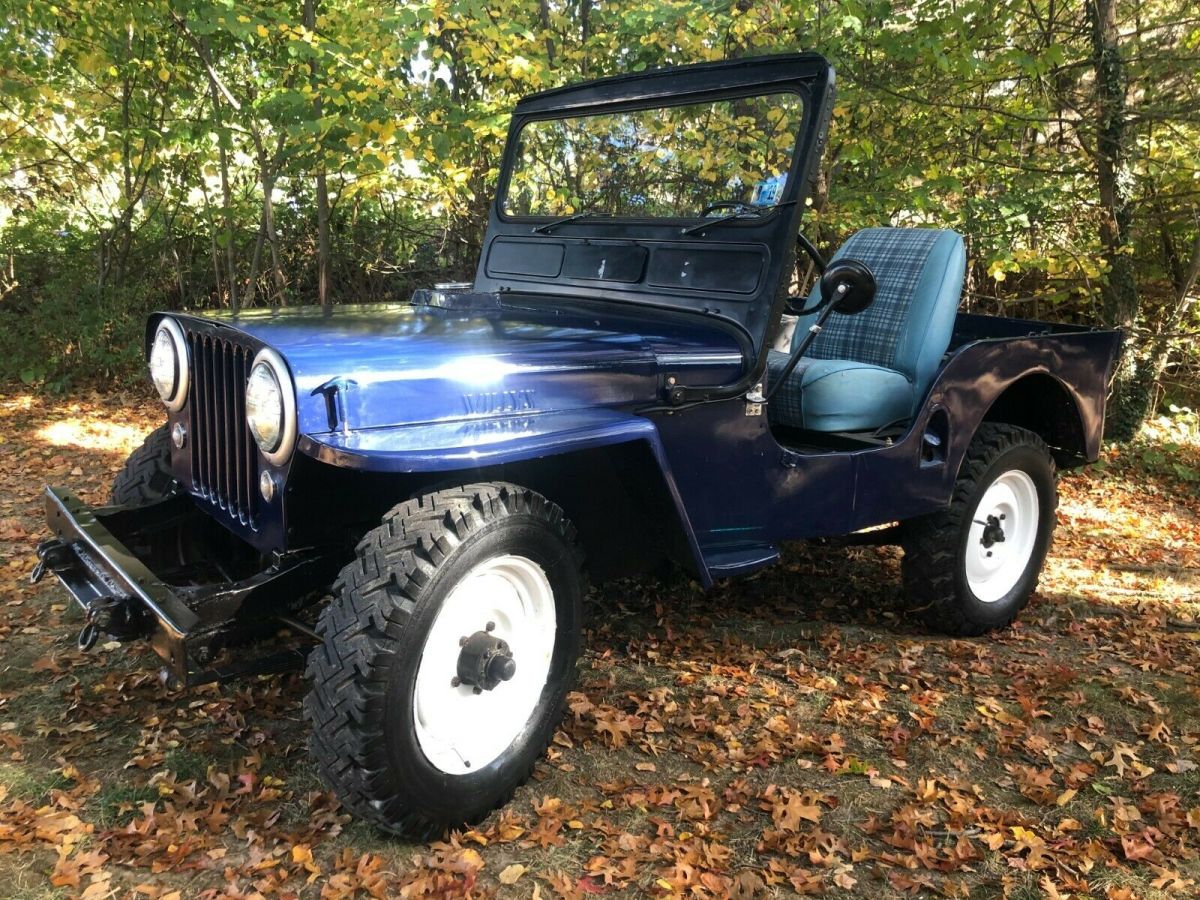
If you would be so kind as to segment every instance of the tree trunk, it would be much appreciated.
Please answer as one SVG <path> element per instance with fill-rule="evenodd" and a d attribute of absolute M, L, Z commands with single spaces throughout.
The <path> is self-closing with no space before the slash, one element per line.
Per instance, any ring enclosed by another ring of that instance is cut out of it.
<path fill-rule="evenodd" d="M 284 147 L 284 135 L 280 136 L 273 157 L 268 158 L 260 130 L 252 123 L 251 134 L 255 145 L 260 179 L 263 191 L 263 199 L 260 221 L 260 231 L 256 245 L 252 274 L 257 275 L 261 261 L 262 245 L 264 238 L 270 251 L 274 293 L 272 300 L 286 306 L 286 298 L 284 294 L 285 281 L 279 259 L 277 237 L 274 220 L 273 203 L 273 190 L 278 178 L 279 163 Z"/>
<path fill-rule="evenodd" d="M 227 270 L 229 303 L 231 312 L 236 315 L 239 310 L 238 296 L 236 284 L 236 257 L 234 243 L 235 224 L 231 188 L 229 178 L 227 139 L 224 128 L 220 92 L 216 80 L 210 77 L 210 92 L 213 108 L 214 120 L 218 137 L 219 167 L 225 228 L 225 253 Z M 212 59 L 205 38 L 200 41 L 204 52 L 204 59 Z"/>
<path fill-rule="evenodd" d="M 265 211 L 260 216 L 260 223 L 257 231 L 254 248 L 251 257 L 248 280 L 245 294 L 243 298 L 244 305 L 248 308 L 253 307 L 257 288 L 257 282 L 266 233 Z"/>
<path fill-rule="evenodd" d="M 204 200 L 205 210 L 209 225 L 210 251 L 214 274 L 214 295 L 219 303 L 221 284 L 220 260 L 216 236 L 216 225 L 206 184 L 203 169 L 201 165 L 198 180 Z"/>
<path fill-rule="evenodd" d="M 257 288 L 257 280 L 259 275 L 264 244 L 268 239 L 272 244 L 272 262 L 277 267 L 277 257 L 274 252 L 274 237 L 271 195 L 273 191 L 276 178 L 275 172 L 268 163 L 260 135 L 255 129 L 253 135 L 256 147 L 260 176 L 263 192 L 263 202 L 260 214 L 260 222 L 250 266 L 250 272 L 245 301 L 245 306 L 252 306 Z"/>
<path fill-rule="evenodd" d="M 271 257 L 272 272 L 275 289 L 275 300 L 282 305 L 286 305 L 287 301 L 285 292 L 286 282 L 279 259 L 277 234 L 275 229 L 272 192 L 275 181 L 273 176 L 270 189 L 265 192 L 264 199 L 264 220 L 266 227 L 266 234 Z"/>
<path fill-rule="evenodd" d="M 1200 281 L 1200 230 L 1198 230 L 1191 250 L 1189 263 L 1175 287 L 1174 305 L 1168 312 L 1159 334 L 1159 356 L 1156 374 L 1160 374 L 1167 363 L 1171 340 L 1177 330 L 1184 321 L 1190 309 L 1197 299 L 1197 286 Z"/>
<path fill-rule="evenodd" d="M 318 230 L 318 297 L 320 305 L 325 312 L 330 311 L 329 284 L 329 267 L 331 254 L 329 201 L 325 168 L 319 144 L 317 148 L 318 156 L 316 178 L 317 224 Z M 311 31 L 315 29 L 316 8 L 316 0 L 304 0 L 303 14 L 305 27 Z M 319 93 L 313 107 L 318 121 L 322 115 L 322 104 Z M 316 64 L 314 60 L 310 65 L 310 71 L 314 84 L 314 88 L 318 88 Z"/>
<path fill-rule="evenodd" d="M 540 23 L 545 35 L 544 39 L 548 64 L 551 68 L 555 67 L 556 60 L 555 45 L 552 37 L 551 30 L 550 8 L 548 0 L 539 0 L 539 13 Z"/>
<path fill-rule="evenodd" d="M 116 232 L 119 237 L 121 248 L 117 253 L 116 270 L 116 280 L 119 286 L 125 279 L 125 267 L 131 235 L 129 219 L 132 208 L 132 192 L 133 194 L 130 131 L 130 108 L 132 88 L 129 77 L 123 78 L 121 103 L 122 115 L 122 147 L 121 152 L 122 174 L 122 210 L 118 219 Z M 126 60 L 132 51 L 127 37 L 126 48 Z"/>
<path fill-rule="evenodd" d="M 1129 117 L 1127 71 L 1119 43 L 1116 0 L 1093 0 L 1086 5 L 1090 20 L 1096 91 L 1097 134 L 1096 145 L 1097 184 L 1100 204 L 1100 237 L 1109 271 L 1102 289 L 1102 307 L 1106 326 L 1124 329 L 1126 340 L 1108 410 L 1108 433 L 1114 440 L 1131 440 L 1149 413 L 1153 398 L 1156 367 L 1139 342 L 1134 329 L 1138 322 L 1139 298 L 1128 246 L 1132 209 L 1130 201 L 1132 175 L 1129 168 L 1127 137 Z"/>
<path fill-rule="evenodd" d="M 176 274 L 177 285 L 179 292 L 179 308 L 182 309 L 186 307 L 187 303 L 187 295 L 185 277 L 181 258 L 174 240 L 172 239 L 171 252 Z"/>
<path fill-rule="evenodd" d="M 590 19 L 593 0 L 580 0 L 580 12 L 581 52 L 580 71 L 585 77 L 588 73 L 588 50 L 587 46 L 591 33 L 591 26 Z"/>
<path fill-rule="evenodd" d="M 329 215 L 329 205 L 326 176 L 322 167 L 317 173 L 316 180 L 318 239 L 318 299 L 323 310 L 328 313 L 330 309 L 329 286 L 329 270 L 331 251 Z"/>

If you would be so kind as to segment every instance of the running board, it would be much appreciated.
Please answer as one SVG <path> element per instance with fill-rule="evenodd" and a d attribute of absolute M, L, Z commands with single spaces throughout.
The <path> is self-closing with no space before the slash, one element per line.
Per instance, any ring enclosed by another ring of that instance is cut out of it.
<path fill-rule="evenodd" d="M 733 577 L 748 574 L 777 562 L 780 557 L 779 549 L 770 543 L 730 548 L 723 548 L 705 551 L 704 556 L 707 567 L 713 578 Z"/>

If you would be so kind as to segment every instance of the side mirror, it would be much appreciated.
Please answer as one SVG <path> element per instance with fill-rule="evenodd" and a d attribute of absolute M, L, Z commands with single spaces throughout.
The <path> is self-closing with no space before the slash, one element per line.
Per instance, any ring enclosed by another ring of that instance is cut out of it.
<path fill-rule="evenodd" d="M 824 303 L 831 303 L 836 311 L 845 314 L 856 314 L 868 308 L 875 299 L 876 283 L 871 270 L 862 262 L 851 259 L 839 259 L 829 264 L 821 278 L 821 293 Z"/>

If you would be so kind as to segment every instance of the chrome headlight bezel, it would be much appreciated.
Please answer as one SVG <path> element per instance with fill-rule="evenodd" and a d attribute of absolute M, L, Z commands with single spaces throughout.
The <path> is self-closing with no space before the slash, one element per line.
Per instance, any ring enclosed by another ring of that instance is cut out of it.
<path fill-rule="evenodd" d="M 246 421 L 252 437 L 266 460 L 273 465 L 280 466 L 287 462 L 295 447 L 297 431 L 297 413 L 294 387 L 289 371 L 281 356 L 272 348 L 263 348 L 254 358 L 247 380 L 247 395 L 249 390 L 249 381 L 256 369 L 263 365 L 275 380 L 281 400 L 281 417 L 278 439 L 272 444 L 264 445 L 250 417 L 249 406 L 247 401 Z"/>
<path fill-rule="evenodd" d="M 182 328 L 174 318 L 164 317 L 159 323 L 151 342 L 147 359 L 148 370 L 153 371 L 152 362 L 160 344 L 160 338 L 164 335 L 168 338 L 173 354 L 174 377 L 171 391 L 165 394 L 151 373 L 151 381 L 164 404 L 170 412 L 179 412 L 186 403 L 189 385 L 190 369 L 186 339 Z"/>

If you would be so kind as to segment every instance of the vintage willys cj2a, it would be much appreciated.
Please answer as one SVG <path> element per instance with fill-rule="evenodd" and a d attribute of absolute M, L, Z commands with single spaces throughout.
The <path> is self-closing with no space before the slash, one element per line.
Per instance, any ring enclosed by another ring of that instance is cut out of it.
<path fill-rule="evenodd" d="M 49 530 L 35 575 L 54 572 L 85 610 L 81 640 L 148 638 L 174 686 L 227 678 L 304 658 L 279 636 L 316 639 L 306 657 L 311 748 L 321 774 L 349 810 L 391 830 L 420 836 L 483 816 L 527 777 L 555 729 L 579 649 L 584 584 L 675 562 L 704 586 L 774 564 L 782 541 L 863 532 L 903 545 L 905 593 L 934 629 L 973 636 L 1010 624 L 1034 590 L 1054 528 L 1055 470 L 1095 459 L 1101 443 L 1107 378 L 1120 337 L 1114 332 L 957 312 L 966 269 L 963 238 L 947 229 L 874 227 L 853 234 L 827 263 L 800 231 L 807 190 L 821 157 L 833 96 L 833 68 L 817 54 L 732 60 L 610 78 L 537 94 L 517 104 L 474 282 L 418 292 L 407 304 L 252 310 L 233 315 L 156 313 L 147 326 L 148 369 L 168 415 L 114 482 L 111 507 L 90 508 L 65 489 L 46 490 Z M 798 254 L 823 273 L 810 297 L 788 297 Z M 774 350 L 785 312 L 799 316 L 791 345 Z"/>

